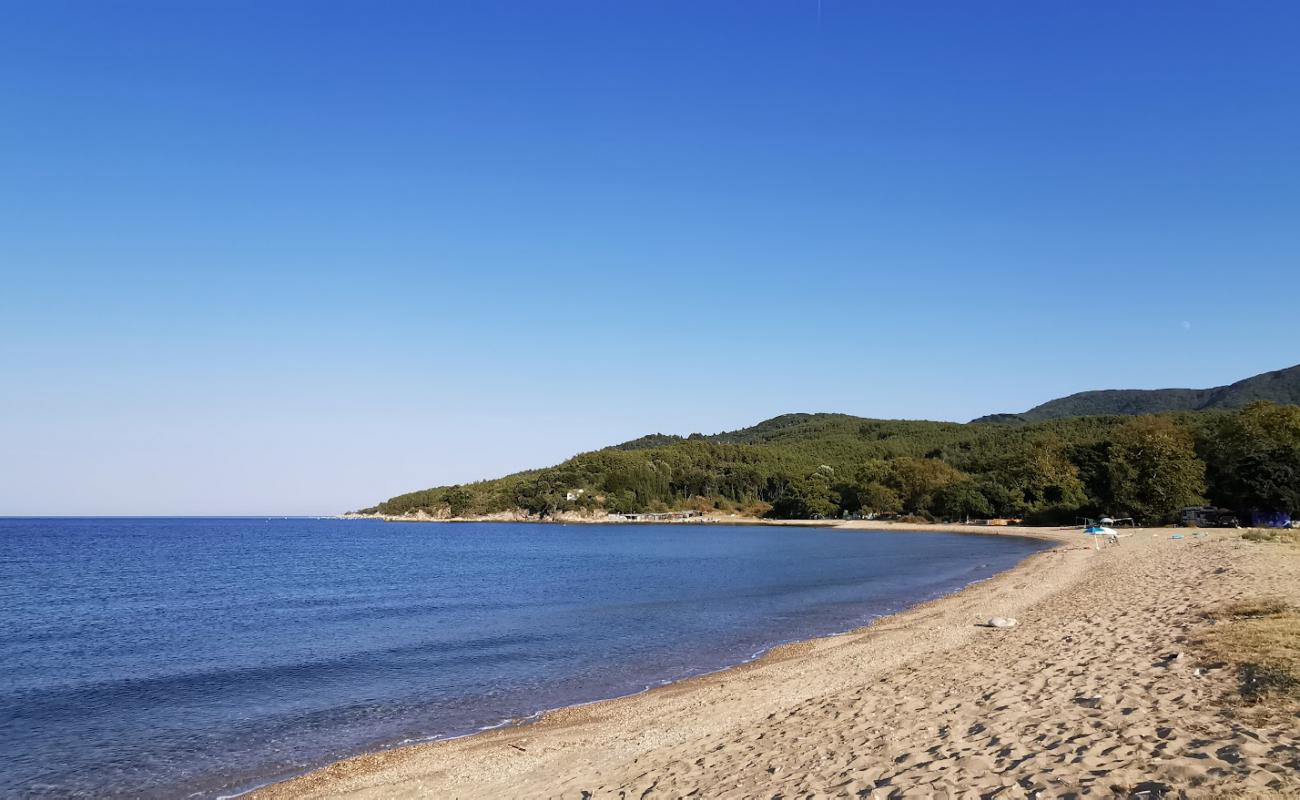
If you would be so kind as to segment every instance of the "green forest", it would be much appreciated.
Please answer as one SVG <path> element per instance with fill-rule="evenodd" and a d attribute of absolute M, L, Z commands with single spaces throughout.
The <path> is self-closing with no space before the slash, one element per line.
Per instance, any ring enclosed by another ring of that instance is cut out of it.
<path fill-rule="evenodd" d="M 1300 511 L 1300 407 L 1259 401 L 1239 410 L 1067 418 L 1026 424 L 956 423 L 867 419 L 838 414 L 788 414 L 739 431 L 684 437 L 659 434 L 576 456 L 556 466 L 470 484 L 434 488 L 396 496 L 362 513 L 467 517 L 519 509 L 541 518 L 565 511 L 626 513 L 691 509 L 763 515 L 776 518 L 835 518 L 850 514 L 904 515 L 934 520 L 1002 517 L 1046 524 L 1074 522 L 1080 516 L 1131 516 L 1149 524 L 1172 521 L 1183 507 L 1207 503 L 1235 510 Z"/>

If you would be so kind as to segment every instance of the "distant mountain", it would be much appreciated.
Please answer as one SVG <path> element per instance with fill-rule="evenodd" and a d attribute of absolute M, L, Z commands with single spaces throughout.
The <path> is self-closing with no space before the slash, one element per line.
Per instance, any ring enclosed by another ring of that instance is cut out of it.
<path fill-rule="evenodd" d="M 1020 414 L 995 414 L 977 418 L 974 423 L 1022 423 L 1083 416 L 1134 415 L 1180 411 L 1218 410 L 1239 408 L 1257 400 L 1266 400 L 1278 403 L 1300 405 L 1300 364 L 1286 369 L 1265 373 L 1224 386 L 1205 389 L 1106 390 L 1088 391 L 1049 401 Z"/>

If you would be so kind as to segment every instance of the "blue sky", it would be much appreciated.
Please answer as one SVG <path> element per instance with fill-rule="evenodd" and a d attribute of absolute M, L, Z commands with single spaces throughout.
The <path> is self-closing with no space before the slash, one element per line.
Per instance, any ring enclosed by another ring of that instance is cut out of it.
<path fill-rule="evenodd" d="M 716 432 L 794 410 L 962 420 L 1093 387 L 1211 386 L 1300 362 L 1294 307 L 1300 284 L 1300 7 L 1288 2 L 841 2 L 652 2 L 19 2 L 0 8 L 0 513 L 333 513 L 424 486 L 489 477 L 650 432 Z"/>

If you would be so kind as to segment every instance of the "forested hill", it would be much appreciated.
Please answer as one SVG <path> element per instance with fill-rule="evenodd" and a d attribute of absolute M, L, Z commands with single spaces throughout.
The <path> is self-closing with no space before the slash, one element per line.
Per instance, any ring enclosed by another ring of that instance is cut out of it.
<path fill-rule="evenodd" d="M 1109 390 L 1087 391 L 1049 401 L 1020 414 L 998 414 L 981 417 L 973 422 L 1009 423 L 1028 422 L 1083 416 L 1154 414 L 1166 412 L 1216 410 L 1241 408 L 1252 402 L 1263 400 L 1286 404 L 1300 404 L 1300 364 L 1289 368 L 1260 374 L 1229 385 L 1205 389 Z"/>
<path fill-rule="evenodd" d="M 815 433 L 833 428 L 839 425 L 871 421 L 849 415 L 826 413 L 793 413 L 779 416 L 747 428 L 710 435 L 695 433 L 685 437 L 658 433 L 645 436 L 617 445 L 612 449 L 627 450 L 637 450 L 661 447 L 685 441 L 706 441 L 733 444 L 769 442 L 778 441 L 784 438 L 795 439 L 804 439 Z"/>
<path fill-rule="evenodd" d="M 848 513 L 906 514 L 930 518 L 1019 517 L 1041 522 L 1072 521 L 1079 515 L 1131 515 L 1151 521 L 1167 520 L 1182 507 L 1207 501 L 1230 508 L 1300 512 L 1300 407 L 1261 402 L 1240 410 L 1129 417 L 1113 415 L 1005 425 L 867 419 L 840 414 L 788 414 L 745 429 L 712 435 L 652 435 L 601 450 L 580 454 L 558 465 L 471 484 L 431 488 L 391 498 L 366 513 L 466 518 L 508 511 L 546 517 L 562 512 L 590 514 L 697 509 L 792 518 L 838 517 Z"/>

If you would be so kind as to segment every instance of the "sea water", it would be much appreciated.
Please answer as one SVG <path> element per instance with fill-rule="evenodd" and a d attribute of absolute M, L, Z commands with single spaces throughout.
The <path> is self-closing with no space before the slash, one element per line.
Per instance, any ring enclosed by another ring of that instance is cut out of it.
<path fill-rule="evenodd" d="M 749 660 L 776 644 L 843 631 L 993 575 L 1045 546 L 1024 538 L 928 533 L 872 533 L 815 528 L 696 525 L 397 524 L 368 520 L 229 518 L 0 519 L 0 796 L 225 796 L 363 751 L 467 733 L 560 706 L 618 696 Z"/>

